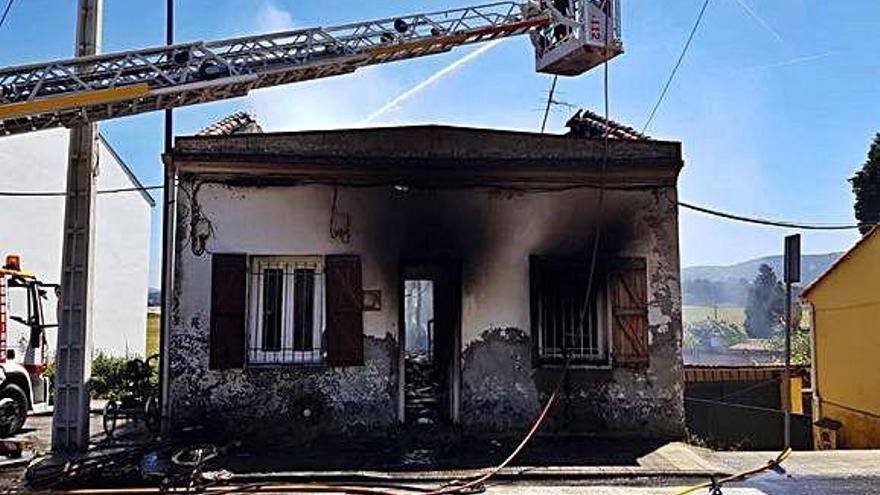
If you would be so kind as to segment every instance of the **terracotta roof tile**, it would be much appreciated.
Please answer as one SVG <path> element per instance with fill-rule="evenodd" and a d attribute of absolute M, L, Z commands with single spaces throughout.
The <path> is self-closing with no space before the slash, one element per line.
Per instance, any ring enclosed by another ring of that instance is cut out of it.
<path fill-rule="evenodd" d="M 202 129 L 198 134 L 201 136 L 221 136 L 237 134 L 258 133 L 264 132 L 254 116 L 245 112 L 236 112 L 221 120 Z"/>
<path fill-rule="evenodd" d="M 580 110 L 570 118 L 566 125 L 570 130 L 568 135 L 576 137 L 597 138 L 604 138 L 606 131 L 610 139 L 633 140 L 648 140 L 652 138 L 639 132 L 634 129 L 611 120 L 609 120 L 607 126 L 605 117 L 599 115 L 588 110 Z"/>

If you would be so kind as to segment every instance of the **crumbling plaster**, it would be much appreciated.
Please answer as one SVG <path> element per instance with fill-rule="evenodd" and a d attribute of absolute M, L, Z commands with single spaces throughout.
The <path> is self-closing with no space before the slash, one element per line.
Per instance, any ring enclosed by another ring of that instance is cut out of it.
<path fill-rule="evenodd" d="M 322 185 L 257 187 L 231 186 L 226 178 L 182 174 L 178 206 L 177 252 L 171 336 L 171 381 L 172 415 L 178 424 L 204 417 L 222 418 L 225 425 L 260 425 L 260 418 L 272 419 L 274 425 L 343 432 L 392 426 L 397 416 L 398 384 L 398 320 L 397 279 L 400 259 L 413 256 L 458 258 L 463 267 L 461 422 L 465 428 L 496 431 L 522 427 L 533 419 L 556 382 L 560 369 L 532 369 L 529 330 L 528 254 L 587 255 L 597 224 L 601 225 L 603 255 L 646 257 L 649 274 L 650 367 L 642 371 L 622 369 L 568 370 L 560 413 L 551 419 L 551 428 L 592 431 L 622 430 L 679 435 L 684 422 L 680 349 L 681 331 L 677 217 L 674 188 L 607 192 L 599 209 L 597 190 L 586 189 L 547 193 L 511 193 L 474 189 L 439 191 L 398 190 L 389 186 L 338 189 L 337 214 L 350 216 L 351 234 L 348 244 L 332 238 L 328 230 L 334 188 Z M 214 251 L 259 254 L 358 254 L 362 256 L 364 288 L 382 291 L 382 311 L 364 312 L 366 366 L 349 368 L 286 368 L 216 371 L 207 369 L 210 298 L 210 256 Z M 206 231 L 204 250 L 192 248 Z"/>

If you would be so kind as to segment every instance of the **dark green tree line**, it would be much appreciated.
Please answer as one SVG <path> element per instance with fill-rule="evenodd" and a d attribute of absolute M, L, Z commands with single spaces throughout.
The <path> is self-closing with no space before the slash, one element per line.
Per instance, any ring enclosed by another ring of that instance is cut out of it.
<path fill-rule="evenodd" d="M 869 231 L 872 225 L 880 223 L 880 133 L 877 132 L 870 147 L 866 161 L 850 180 L 855 197 L 854 214 L 860 225 L 860 230 L 863 235 Z"/>

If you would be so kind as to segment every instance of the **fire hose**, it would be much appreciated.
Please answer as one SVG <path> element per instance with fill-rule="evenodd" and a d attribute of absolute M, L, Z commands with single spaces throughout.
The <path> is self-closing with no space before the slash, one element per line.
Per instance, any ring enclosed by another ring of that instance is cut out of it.
<path fill-rule="evenodd" d="M 401 486 L 375 486 L 341 485 L 314 483 L 294 483 L 266 485 L 262 484 L 250 484 L 231 486 L 213 486 L 203 487 L 199 492 L 212 494 L 251 492 L 255 493 L 272 492 L 335 493 L 346 493 L 356 495 L 396 495 L 402 492 L 418 492 L 427 495 L 440 495 L 473 493 L 481 491 L 484 483 L 507 466 L 522 450 L 541 426 L 556 399 L 558 390 L 554 390 L 535 422 L 519 444 L 503 462 L 479 476 L 466 482 L 454 481 L 435 489 Z M 720 488 L 724 484 L 745 480 L 768 470 L 777 468 L 792 454 L 792 450 L 788 448 L 762 466 L 725 477 L 719 480 L 711 480 L 674 492 L 673 495 L 687 495 L 702 489 Z M 135 488 L 84 489 L 70 490 L 64 493 L 72 495 L 114 495 L 126 493 L 136 494 L 185 493 L 193 493 L 192 488 L 174 488 L 143 487 Z"/>
<path fill-rule="evenodd" d="M 792 448 L 786 448 L 774 459 L 767 462 L 767 464 L 760 467 L 734 474 L 719 480 L 712 480 L 695 485 L 673 493 L 673 495 L 685 495 L 707 488 L 719 488 L 726 483 L 740 481 L 744 480 L 768 470 L 776 468 L 792 454 Z"/>

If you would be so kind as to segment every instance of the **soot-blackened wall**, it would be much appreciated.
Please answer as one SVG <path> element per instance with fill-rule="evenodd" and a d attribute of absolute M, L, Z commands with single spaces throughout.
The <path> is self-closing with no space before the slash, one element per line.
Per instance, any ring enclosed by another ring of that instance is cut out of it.
<path fill-rule="evenodd" d="M 400 414 L 399 273 L 401 259 L 459 259 L 462 267 L 461 369 L 460 422 L 467 431 L 518 431 L 533 420 L 557 380 L 560 368 L 533 368 L 529 329 L 529 255 L 589 256 L 597 226 L 601 226 L 601 256 L 635 256 L 647 259 L 650 357 L 648 369 L 570 369 L 557 411 L 551 417 L 549 428 L 559 431 L 634 431 L 678 435 L 683 431 L 682 367 L 680 356 L 681 327 L 676 197 L 674 188 L 606 192 L 600 204 L 596 190 L 582 189 L 553 192 L 511 193 L 474 188 L 457 190 L 403 190 L 391 187 L 339 188 L 334 196 L 334 188 L 320 185 L 245 185 L 235 179 L 182 174 L 178 200 L 177 251 L 170 347 L 170 410 L 177 425 L 207 416 L 241 428 L 246 427 L 352 433 L 362 430 L 381 431 L 393 428 Z M 208 338 L 211 285 L 211 253 L 246 253 L 250 255 L 303 255 L 358 254 L 362 260 L 364 289 L 381 291 L 381 311 L 364 312 L 365 366 L 342 368 L 268 368 L 218 371 L 208 369 Z M 331 235 L 331 213 L 334 230 L 347 230 L 348 236 Z"/>

